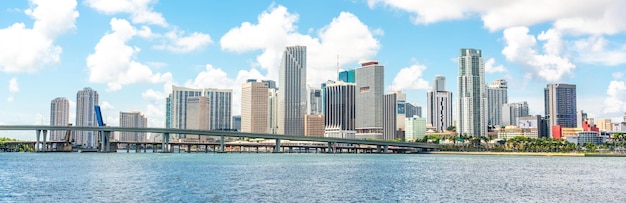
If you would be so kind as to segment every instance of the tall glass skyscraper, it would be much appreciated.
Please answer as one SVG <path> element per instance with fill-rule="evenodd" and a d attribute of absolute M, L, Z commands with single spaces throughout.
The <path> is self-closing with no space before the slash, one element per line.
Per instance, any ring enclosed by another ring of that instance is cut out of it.
<path fill-rule="evenodd" d="M 278 134 L 304 136 L 304 116 L 306 113 L 307 108 L 306 73 L 306 46 L 291 46 L 284 49 L 279 72 L 279 85 L 278 100 L 279 104 L 278 115 Z"/>
<path fill-rule="evenodd" d="M 452 92 L 446 91 L 445 88 L 445 77 L 440 75 L 436 75 L 433 81 L 433 89 L 427 92 L 427 123 L 429 123 L 434 127 L 437 132 L 442 132 L 452 125 L 453 115 L 453 101 Z"/>
<path fill-rule="evenodd" d="M 84 88 L 84 89 L 77 92 L 76 117 L 76 126 L 97 126 L 98 124 L 96 118 L 95 109 L 95 105 L 99 105 L 99 94 L 94 90 L 88 87 Z M 80 145 L 87 148 L 95 148 L 97 145 L 97 132 L 93 131 L 75 131 L 75 144 Z"/>
<path fill-rule="evenodd" d="M 70 108 L 68 99 L 63 97 L 52 99 L 50 109 L 50 126 L 67 126 L 69 123 L 69 112 Z M 65 138 L 65 131 L 56 130 L 50 131 L 50 140 L 61 140 Z"/>
<path fill-rule="evenodd" d="M 502 79 L 498 80 L 492 81 L 487 89 L 488 105 L 488 125 L 493 126 L 500 125 L 498 126 L 506 125 L 502 123 L 504 119 L 502 115 L 502 105 L 508 103 L 507 82 Z M 511 122 L 510 119 L 506 118 L 507 119 Z"/>
<path fill-rule="evenodd" d="M 475 136 L 473 137 L 487 136 L 487 100 L 485 88 L 485 73 L 483 60 L 481 50 L 475 49 L 461 49 L 458 61 L 459 75 L 457 85 L 458 83 L 457 122 L 457 133 L 460 135 Z"/>
<path fill-rule="evenodd" d="M 570 84 L 548 84 L 544 91 L 545 115 L 548 120 L 549 129 L 550 129 L 554 126 L 558 125 L 565 128 L 573 128 L 577 126 L 577 116 L 576 85 Z M 552 137 L 551 130 L 549 130 Z"/>

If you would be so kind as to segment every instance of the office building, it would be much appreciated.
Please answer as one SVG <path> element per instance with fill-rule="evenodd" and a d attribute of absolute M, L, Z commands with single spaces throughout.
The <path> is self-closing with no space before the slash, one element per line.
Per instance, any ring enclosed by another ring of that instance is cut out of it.
<path fill-rule="evenodd" d="M 550 128 L 557 125 L 566 128 L 575 128 L 577 125 L 577 114 L 576 85 L 568 84 L 548 84 L 544 91 L 545 116 L 549 120 L 549 124 Z"/>
<path fill-rule="evenodd" d="M 422 139 L 425 135 L 426 131 L 426 126 L 427 120 L 426 118 L 422 118 L 415 116 L 411 117 L 407 117 L 405 120 L 405 124 L 406 128 L 405 133 L 405 141 L 408 142 L 413 142 L 418 139 Z"/>
<path fill-rule="evenodd" d="M 198 130 L 210 130 L 211 122 L 210 115 L 211 117 L 211 103 L 209 98 L 201 96 L 195 97 L 188 97 L 186 103 L 186 124 L 185 129 Z M 185 138 L 191 141 L 206 141 L 206 136 L 194 135 L 185 135 Z"/>
<path fill-rule="evenodd" d="M 432 125 L 437 132 L 444 132 L 448 127 L 452 125 L 453 117 L 453 110 L 452 112 L 453 103 L 452 92 L 446 91 L 445 86 L 445 76 L 436 75 L 433 81 L 433 89 L 427 92 L 427 123 Z"/>
<path fill-rule="evenodd" d="M 241 115 L 234 115 L 236 116 L 232 116 L 231 127 L 232 125 L 232 130 L 240 132 L 241 130 Z"/>
<path fill-rule="evenodd" d="M 488 107 L 488 126 L 501 126 L 507 124 L 502 124 L 503 120 L 502 115 L 503 104 L 508 103 L 507 82 L 502 79 L 498 80 L 492 81 L 487 89 Z"/>
<path fill-rule="evenodd" d="M 336 82 L 332 80 L 328 80 L 328 81 L 323 83 L 320 85 L 321 87 L 322 106 L 322 111 L 325 112 L 326 104 L 325 105 L 326 99 L 326 86 L 334 83 Z"/>
<path fill-rule="evenodd" d="M 268 133 L 269 130 L 268 125 L 268 117 L 269 119 L 268 110 L 269 110 L 268 105 L 268 84 L 254 80 L 248 80 L 246 83 L 242 84 L 241 101 L 241 132 L 262 133 Z"/>
<path fill-rule="evenodd" d="M 172 88 L 172 92 L 169 96 L 167 100 L 168 102 L 166 106 L 167 110 L 166 115 L 169 115 L 169 123 L 168 128 L 187 129 L 186 126 L 187 110 L 186 112 L 187 99 L 190 97 L 198 97 L 202 96 L 203 90 L 191 88 L 181 87 L 173 85 Z M 181 138 L 185 138 L 185 134 L 179 134 L 178 137 Z"/>
<path fill-rule="evenodd" d="M 323 114 L 308 114 L 306 116 L 305 114 L 305 120 L 304 124 L 305 128 L 304 136 L 317 137 L 324 137 L 324 130 L 325 132 L 324 124 L 325 120 Z"/>
<path fill-rule="evenodd" d="M 541 138 L 544 137 L 548 137 L 549 135 L 549 130 L 546 119 L 543 119 L 541 115 L 528 115 L 530 116 L 526 116 L 518 117 L 516 126 L 521 129 L 529 129 L 524 131 L 534 131 L 537 133 L 537 137 Z"/>
<path fill-rule="evenodd" d="M 354 83 L 356 82 L 356 78 L 355 71 L 353 68 L 352 70 L 350 70 L 339 72 L 338 77 L 338 81 L 346 82 L 347 83 Z"/>
<path fill-rule="evenodd" d="M 461 49 L 459 58 L 458 59 L 459 75 L 457 85 L 458 83 L 457 122 L 457 133 L 460 135 L 474 136 L 475 137 L 487 136 L 487 100 L 485 88 L 485 76 L 484 65 L 481 50 L 475 49 Z"/>
<path fill-rule="evenodd" d="M 598 119 L 596 126 L 602 131 L 609 132 L 614 131 L 612 121 L 611 119 Z"/>
<path fill-rule="evenodd" d="M 84 88 L 84 89 L 77 92 L 76 115 L 76 126 L 98 126 L 98 123 L 96 119 L 95 105 L 99 105 L 99 94 L 94 90 L 88 87 Z M 97 132 L 93 131 L 77 131 L 74 133 L 75 137 L 75 144 L 87 148 L 93 148 L 97 147 L 98 138 L 97 136 Z"/>
<path fill-rule="evenodd" d="M 368 138 L 375 139 L 382 139 L 383 132 L 383 108 L 384 80 L 384 67 L 375 61 L 361 63 L 361 67 L 355 70 L 356 84 L 355 96 L 356 110 L 356 121 L 355 125 L 356 135 L 356 139 L 364 139 Z"/>
<path fill-rule="evenodd" d="M 399 139 L 404 140 L 405 125 L 406 111 L 406 95 L 401 92 L 392 92 L 384 95 L 383 108 L 383 140 L 390 140 Z"/>
<path fill-rule="evenodd" d="M 502 116 L 502 121 L 501 125 L 503 126 L 512 125 L 517 125 L 518 123 L 518 118 L 521 117 L 528 116 L 529 114 L 529 110 L 527 102 L 523 101 L 525 102 L 513 103 L 509 103 L 503 104 L 501 108 Z"/>
<path fill-rule="evenodd" d="M 210 104 L 210 130 L 229 130 L 231 129 L 232 105 L 232 89 L 221 89 L 207 88 L 203 90 L 205 97 L 209 98 Z"/>
<path fill-rule="evenodd" d="M 306 98 L 307 104 L 307 114 L 323 114 L 322 105 L 322 98 L 321 89 L 314 87 L 307 86 L 307 100 Z"/>
<path fill-rule="evenodd" d="M 330 83 L 326 85 L 325 92 L 326 95 L 325 100 L 326 106 L 324 116 L 324 127 L 325 125 L 324 136 L 327 137 L 353 139 L 355 138 L 355 120 L 356 116 L 355 109 L 355 97 L 356 85 L 353 83 L 338 82 L 336 83 Z"/>
<path fill-rule="evenodd" d="M 278 134 L 304 136 L 304 116 L 306 113 L 307 96 L 306 85 L 306 60 L 307 58 L 305 46 L 291 46 L 286 48 L 283 52 L 279 74 L 279 79 L 278 100 L 279 104 L 278 115 Z"/>
<path fill-rule="evenodd" d="M 268 91 L 268 133 L 273 134 L 277 134 L 278 132 L 278 108 L 279 110 L 278 101 L 278 89 L 276 88 L 269 88 Z"/>
<path fill-rule="evenodd" d="M 422 107 L 416 103 L 408 103 L 407 101 L 406 106 L 406 116 L 407 118 L 415 116 L 422 118 Z"/>
<path fill-rule="evenodd" d="M 148 127 L 147 124 L 147 119 L 141 112 L 137 111 L 132 111 L 128 112 L 120 112 L 119 119 L 119 123 L 120 127 L 139 128 L 144 128 Z M 143 132 L 119 132 L 119 141 L 132 142 L 139 142 L 146 141 L 147 137 L 146 138 L 147 133 Z"/>
<path fill-rule="evenodd" d="M 69 123 L 69 113 L 70 107 L 68 99 L 63 97 L 52 99 L 50 109 L 50 126 L 67 126 Z M 59 130 L 51 130 L 49 136 L 50 140 L 64 140 L 66 131 Z"/>

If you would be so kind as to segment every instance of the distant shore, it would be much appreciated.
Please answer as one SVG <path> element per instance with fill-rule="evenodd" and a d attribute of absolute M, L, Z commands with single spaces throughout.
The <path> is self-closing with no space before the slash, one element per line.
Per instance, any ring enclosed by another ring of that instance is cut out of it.
<path fill-rule="evenodd" d="M 435 151 L 431 152 L 425 152 L 428 154 L 444 154 L 467 155 L 484 155 L 507 156 L 557 156 L 578 157 L 626 157 L 626 154 L 620 154 L 598 153 L 569 153 L 547 152 L 487 152 L 473 152 L 451 151 Z"/>

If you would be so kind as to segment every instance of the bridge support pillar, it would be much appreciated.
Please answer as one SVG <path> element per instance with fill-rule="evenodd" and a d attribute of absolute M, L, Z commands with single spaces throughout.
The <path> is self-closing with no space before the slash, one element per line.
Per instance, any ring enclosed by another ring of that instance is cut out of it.
<path fill-rule="evenodd" d="M 43 138 L 42 151 L 45 151 L 43 152 L 47 151 L 47 147 L 48 149 L 47 145 L 46 140 L 47 142 L 47 132 L 48 132 L 47 130 L 43 130 Z"/>
<path fill-rule="evenodd" d="M 188 144 L 187 147 L 187 153 L 190 153 L 191 151 L 191 144 Z"/>
<path fill-rule="evenodd" d="M 276 139 L 275 142 L 276 142 L 275 144 L 274 153 L 279 153 L 281 148 L 281 141 L 280 139 Z"/>
<path fill-rule="evenodd" d="M 381 145 L 377 145 L 377 153 L 381 153 L 381 150 L 382 146 Z"/>
<path fill-rule="evenodd" d="M 384 153 L 388 153 L 388 149 L 389 147 L 390 146 L 386 145 L 384 147 Z"/>
<path fill-rule="evenodd" d="M 222 134 L 220 137 L 220 152 L 225 152 L 224 137 Z"/>
<path fill-rule="evenodd" d="M 40 140 L 41 130 L 36 130 L 36 138 L 35 149 L 34 147 L 35 151 L 35 152 L 39 152 L 39 147 L 38 149 L 40 142 Z"/>
<path fill-rule="evenodd" d="M 167 152 L 171 152 L 170 150 L 170 146 L 169 142 L 170 138 L 170 134 L 168 133 L 163 133 L 161 139 L 162 137 L 161 152 L 163 153 Z"/>
<path fill-rule="evenodd" d="M 111 132 L 109 131 L 101 131 L 99 132 L 100 134 L 100 152 L 110 152 L 110 136 Z"/>

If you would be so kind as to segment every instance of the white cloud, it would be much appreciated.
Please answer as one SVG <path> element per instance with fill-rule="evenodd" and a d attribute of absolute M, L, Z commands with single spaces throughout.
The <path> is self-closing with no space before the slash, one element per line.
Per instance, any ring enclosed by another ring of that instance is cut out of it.
<path fill-rule="evenodd" d="M 112 110 L 116 108 L 107 101 L 103 101 L 100 105 L 100 106 L 103 111 L 106 110 Z"/>
<path fill-rule="evenodd" d="M 532 35 L 527 34 L 529 31 L 527 27 L 514 27 L 505 29 L 503 33 L 506 46 L 502 51 L 502 53 L 508 61 L 522 64 L 528 73 L 532 73 L 535 78 L 539 78 L 549 82 L 555 82 L 559 81 L 567 74 L 571 74 L 575 67 L 568 58 L 560 56 L 560 48 L 562 45 L 562 41 L 559 34 L 555 31 L 551 30 L 541 33 L 537 39 Z M 545 41 L 543 48 L 545 54 L 541 54 L 536 50 L 537 40 Z"/>
<path fill-rule="evenodd" d="M 19 86 L 17 79 L 17 78 L 14 77 L 9 80 L 9 92 L 12 93 L 18 93 L 20 91 Z"/>
<path fill-rule="evenodd" d="M 89 81 L 96 83 L 107 83 L 109 91 L 115 91 L 121 89 L 123 85 L 146 82 L 151 83 L 156 83 L 172 81 L 172 74 L 168 72 L 163 74 L 159 73 L 153 73 L 150 67 L 134 60 L 135 56 L 140 50 L 139 48 L 130 46 L 125 43 L 134 37 L 137 33 L 136 29 L 126 20 L 113 18 L 110 23 L 113 32 L 104 35 L 94 48 L 95 52 L 89 55 L 86 59 L 90 74 Z"/>
<path fill-rule="evenodd" d="M 7 102 L 13 102 L 14 101 L 14 97 L 13 96 L 9 96 L 7 99 Z"/>
<path fill-rule="evenodd" d="M 277 80 L 282 53 L 286 46 L 299 45 L 307 46 L 307 84 L 317 84 L 335 77 L 337 66 L 337 57 L 340 66 L 368 59 L 376 55 L 380 47 L 379 41 L 374 37 L 375 33 L 382 34 L 383 30 L 377 29 L 372 31 L 353 14 L 348 12 L 342 12 L 327 25 L 316 31 L 317 37 L 299 33 L 295 24 L 298 20 L 298 15 L 289 13 L 286 7 L 278 5 L 270 8 L 259 15 L 257 24 L 246 22 L 230 30 L 219 40 L 223 50 L 241 53 L 251 51 L 262 50 L 261 54 L 257 56 L 257 62 L 260 67 L 267 70 L 267 78 Z"/>
<path fill-rule="evenodd" d="M 626 45 L 621 47 L 612 49 L 608 49 L 609 42 L 601 36 L 591 36 L 585 39 L 578 40 L 574 42 L 574 47 L 573 49 L 579 53 L 578 59 L 583 62 L 592 64 L 597 63 L 605 65 L 612 66 L 618 65 L 626 63 Z"/>
<path fill-rule="evenodd" d="M 495 65 L 495 59 L 492 57 L 488 59 L 487 60 L 485 63 L 485 72 L 490 73 L 502 72 L 506 72 L 506 70 L 503 65 Z"/>
<path fill-rule="evenodd" d="M 155 49 L 173 51 L 171 52 L 185 53 L 197 50 L 202 48 L 212 43 L 211 37 L 207 34 L 202 33 L 194 32 L 187 36 L 184 36 L 184 32 L 175 29 L 165 34 L 165 37 L 167 41 L 160 45 L 153 46 Z"/>
<path fill-rule="evenodd" d="M 422 78 L 424 72 L 427 68 L 426 66 L 419 64 L 413 64 L 415 65 L 401 69 L 394 78 L 392 83 L 389 87 L 390 91 L 411 90 L 426 90 L 430 89 L 428 82 Z"/>
<path fill-rule="evenodd" d="M 426 0 L 415 0 L 411 1 L 397 0 L 367 0 L 371 9 L 380 4 L 391 8 L 402 10 L 413 14 L 413 22 L 417 24 L 428 24 L 442 21 L 457 20 L 479 16 L 488 30 L 493 31 L 519 26 L 529 26 L 542 23 L 553 23 L 555 28 L 573 34 L 614 34 L 626 30 L 626 23 L 622 19 L 626 18 L 626 13 L 622 12 L 626 9 L 626 2 L 619 0 L 599 0 L 595 1 L 579 0 L 571 0 L 566 3 L 558 0 L 549 0 L 540 2 L 529 0 L 501 1 L 467 0 L 468 1 L 445 0 L 432 1 Z M 533 11 L 530 15 L 528 11 Z"/>
<path fill-rule="evenodd" d="M 108 14 L 112 14 L 125 13 L 130 15 L 132 22 L 137 24 L 141 23 L 146 24 L 152 24 L 161 26 L 166 27 L 167 23 L 165 19 L 162 15 L 163 14 L 153 11 L 152 6 L 158 1 L 154 0 L 87 0 L 86 3 L 88 6 L 100 12 Z"/>
<path fill-rule="evenodd" d="M 77 4 L 75 0 L 61 0 L 57 1 L 35 0 L 30 1 L 33 8 L 26 9 L 24 13 L 35 20 L 31 30 L 23 23 L 16 23 L 6 28 L 0 30 L 0 70 L 7 72 L 35 72 L 42 68 L 44 64 L 57 63 L 60 61 L 61 47 L 54 44 L 54 40 L 60 35 L 65 33 L 75 28 L 75 21 L 79 14 L 76 8 Z"/>
<path fill-rule="evenodd" d="M 616 113 L 623 114 L 626 110 L 626 85 L 624 81 L 620 80 L 614 80 L 610 82 L 610 83 L 607 89 L 607 96 L 604 101 L 604 107 L 602 112 L 605 114 L 618 114 Z"/>
<path fill-rule="evenodd" d="M 622 79 L 624 75 L 625 74 L 620 72 L 616 72 L 612 74 L 613 78 L 618 79 Z"/>

